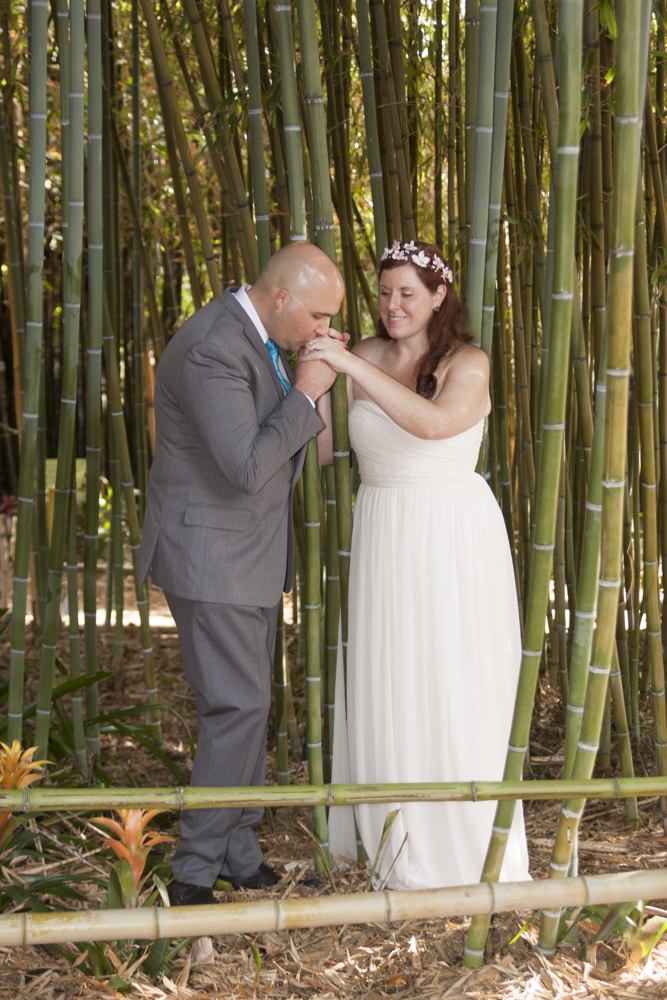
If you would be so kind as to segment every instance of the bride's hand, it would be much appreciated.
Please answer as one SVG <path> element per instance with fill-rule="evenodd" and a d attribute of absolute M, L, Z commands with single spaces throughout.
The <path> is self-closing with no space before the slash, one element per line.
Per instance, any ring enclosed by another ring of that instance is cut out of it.
<path fill-rule="evenodd" d="M 316 338 L 306 344 L 299 358 L 300 361 L 305 361 L 325 360 L 336 372 L 349 371 L 350 361 L 354 356 L 347 351 L 346 346 L 349 335 L 343 335 L 345 342 L 329 336 Z M 336 334 L 337 338 L 342 335 Z"/>

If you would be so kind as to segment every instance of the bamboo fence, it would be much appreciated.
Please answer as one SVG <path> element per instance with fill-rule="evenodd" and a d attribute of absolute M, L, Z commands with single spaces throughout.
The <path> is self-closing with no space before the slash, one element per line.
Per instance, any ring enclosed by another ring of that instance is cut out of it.
<path fill-rule="evenodd" d="M 484 883 L 443 889 L 397 892 L 350 893 L 296 900 L 266 900 L 252 903 L 166 908 L 148 908 L 50 913 L 18 913 L 0 916 L 0 946 L 45 945 L 67 942 L 137 938 L 150 940 L 184 937 L 275 931 L 297 928 L 444 918 L 461 914 L 523 910 L 544 903 L 559 907 L 577 907 L 635 900 L 650 895 L 667 895 L 667 870 L 634 872 L 623 874 L 513 883 Z"/>

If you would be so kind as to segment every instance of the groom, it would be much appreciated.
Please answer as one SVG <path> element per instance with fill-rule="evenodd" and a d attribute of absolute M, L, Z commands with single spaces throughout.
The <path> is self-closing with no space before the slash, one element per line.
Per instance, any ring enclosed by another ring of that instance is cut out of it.
<path fill-rule="evenodd" d="M 293 488 L 303 466 L 306 442 L 322 429 L 314 403 L 332 384 L 336 374 L 323 362 L 298 365 L 294 379 L 283 350 L 297 350 L 316 337 L 329 335 L 329 321 L 339 310 L 345 290 L 341 276 L 328 256 L 311 244 L 292 244 L 273 255 L 254 286 L 230 289 L 188 319 L 167 346 L 158 366 L 155 390 L 156 448 L 150 475 L 143 536 L 136 570 L 143 581 L 152 567 L 152 582 L 162 587 L 178 629 L 185 675 L 197 696 L 198 745 L 191 780 L 193 787 L 264 785 L 267 722 L 271 697 L 271 665 L 281 593 L 291 589 L 293 562 L 291 504 Z M 168 888 L 172 906 L 215 903 L 212 887 L 219 876 L 239 888 L 266 888 L 278 880 L 266 865 L 253 826 L 261 822 L 262 809 L 185 810 L 181 815 L 181 840 L 171 863 L 175 878 Z"/>

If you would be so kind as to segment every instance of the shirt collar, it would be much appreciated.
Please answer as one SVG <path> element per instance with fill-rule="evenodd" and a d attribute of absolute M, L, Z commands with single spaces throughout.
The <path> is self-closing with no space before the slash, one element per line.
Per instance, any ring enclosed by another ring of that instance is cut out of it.
<path fill-rule="evenodd" d="M 243 284 L 233 293 L 238 303 L 245 311 L 265 344 L 270 338 L 254 306 L 247 293 L 252 286 L 247 284 Z"/>

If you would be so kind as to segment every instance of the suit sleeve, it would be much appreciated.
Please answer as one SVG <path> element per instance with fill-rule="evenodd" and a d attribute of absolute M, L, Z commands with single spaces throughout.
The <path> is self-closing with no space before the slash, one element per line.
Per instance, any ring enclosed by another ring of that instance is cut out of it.
<path fill-rule="evenodd" d="M 242 493 L 253 496 L 279 471 L 306 442 L 321 430 L 321 422 L 307 397 L 298 390 L 292 389 L 260 425 L 248 373 L 240 360 L 214 342 L 206 340 L 197 344 L 186 356 L 179 381 L 179 404 L 211 457 L 227 480 Z"/>

